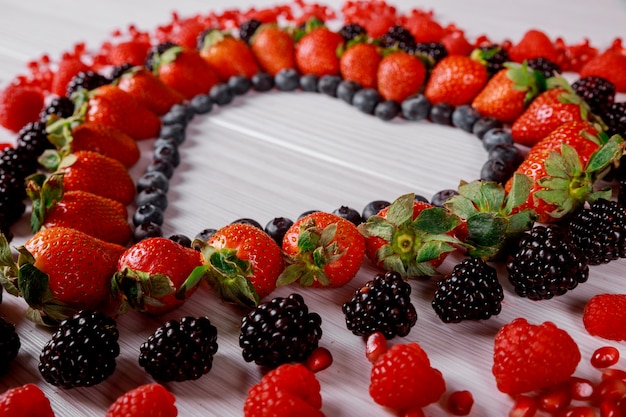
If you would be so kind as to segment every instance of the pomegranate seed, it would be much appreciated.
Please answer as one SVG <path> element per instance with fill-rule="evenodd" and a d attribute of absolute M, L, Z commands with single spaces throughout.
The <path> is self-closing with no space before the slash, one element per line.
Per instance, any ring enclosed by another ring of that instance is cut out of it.
<path fill-rule="evenodd" d="M 570 392 L 571 398 L 574 400 L 587 401 L 592 399 L 594 395 L 595 388 L 593 384 L 590 380 L 582 378 L 576 377 L 571 377 L 569 380 Z"/>
<path fill-rule="evenodd" d="M 387 351 L 387 340 L 381 332 L 375 332 L 368 336 L 366 342 L 366 357 L 371 363 L 375 363 L 378 358 Z"/>
<path fill-rule="evenodd" d="M 557 385 L 552 387 L 546 392 L 539 396 L 538 400 L 540 409 L 550 413 L 554 413 L 563 410 L 570 405 L 571 401 L 569 386 L 565 385 Z"/>
<path fill-rule="evenodd" d="M 626 397 L 625 397 L 621 399 L 618 404 L 618 408 L 622 416 L 626 416 Z"/>
<path fill-rule="evenodd" d="M 472 408 L 474 401 L 472 394 L 466 390 L 461 391 L 456 391 L 451 394 L 448 398 L 447 408 L 449 412 L 453 415 L 464 416 L 469 414 Z"/>
<path fill-rule="evenodd" d="M 599 407 L 600 413 L 600 417 L 622 417 L 623 415 L 620 410 L 617 404 L 611 401 L 603 401 Z"/>
<path fill-rule="evenodd" d="M 403 417 L 426 417 L 425 413 L 424 412 L 421 408 L 417 408 L 408 411 L 404 413 Z"/>
<path fill-rule="evenodd" d="M 566 412 L 562 414 L 562 417 L 597 417 L 596 413 L 595 412 L 591 407 L 585 406 L 578 406 L 569 409 L 565 411 Z"/>
<path fill-rule="evenodd" d="M 607 379 L 618 379 L 626 383 L 626 371 L 618 369 L 608 369 L 603 371 L 602 376 L 602 380 Z"/>
<path fill-rule="evenodd" d="M 614 365 L 618 362 L 620 357 L 620 353 L 618 349 L 612 346 L 605 346 L 595 350 L 591 358 L 591 364 L 596 368 L 607 368 Z"/>
<path fill-rule="evenodd" d="M 513 406 L 509 413 L 509 417 L 534 417 L 538 410 L 538 406 L 537 401 L 533 398 L 525 395 L 521 395 L 516 398 Z"/>
<path fill-rule="evenodd" d="M 325 369 L 329 367 L 333 362 L 333 358 L 331 352 L 327 349 L 323 347 L 319 347 L 315 349 L 307 359 L 305 363 L 306 367 L 314 373 Z"/>
<path fill-rule="evenodd" d="M 626 383 L 620 379 L 614 378 L 608 378 L 601 381 L 596 388 L 596 392 L 597 400 L 601 402 L 609 401 L 616 402 L 620 401 L 626 394 Z"/>

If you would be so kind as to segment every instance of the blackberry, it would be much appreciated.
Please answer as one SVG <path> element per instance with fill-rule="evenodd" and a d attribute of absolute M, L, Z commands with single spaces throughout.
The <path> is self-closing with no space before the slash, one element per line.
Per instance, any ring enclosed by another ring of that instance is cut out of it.
<path fill-rule="evenodd" d="M 26 154 L 30 155 L 30 159 L 34 159 L 41 155 L 46 149 L 53 149 L 54 145 L 49 141 L 45 123 L 41 122 L 32 122 L 25 125 L 18 133 L 16 141 L 16 147 L 23 149 Z"/>
<path fill-rule="evenodd" d="M 454 267 L 450 275 L 437 282 L 437 288 L 431 305 L 441 320 L 446 323 L 456 323 L 466 320 L 485 320 L 500 313 L 502 300 L 504 296 L 502 287 L 497 278 L 497 271 L 480 258 L 466 258 Z"/>
<path fill-rule="evenodd" d="M 4 318 L 0 317 L 0 375 L 4 374 L 8 369 L 10 364 L 16 357 L 21 347 L 21 342 L 14 325 L 5 320 Z M 0 293 L 0 301 L 1 299 L 1 291 Z"/>
<path fill-rule="evenodd" d="M 240 27 L 239 32 L 239 37 L 245 42 L 249 44 L 252 37 L 258 28 L 262 25 L 261 21 L 254 19 L 250 19 L 250 20 L 243 22 Z"/>
<path fill-rule="evenodd" d="M 133 65 L 129 63 L 125 63 L 125 64 L 114 66 L 111 70 L 109 74 L 109 78 L 112 80 L 115 80 L 119 78 L 130 69 L 133 68 Z"/>
<path fill-rule="evenodd" d="M 492 76 L 504 68 L 504 63 L 509 62 L 510 58 L 506 50 L 497 44 L 491 44 L 489 45 L 483 45 L 478 47 L 472 54 L 474 57 L 478 57 L 485 63 L 488 74 Z"/>
<path fill-rule="evenodd" d="M 93 386 L 103 381 L 113 374 L 116 367 L 116 359 L 120 352 L 118 341 L 119 333 L 114 320 L 100 312 L 84 310 L 79 312 L 72 317 L 61 322 L 58 328 L 44 347 L 40 355 L 39 370 L 46 381 L 53 385 L 68 389 L 81 386 Z"/>
<path fill-rule="evenodd" d="M 179 320 L 169 320 L 156 330 L 140 347 L 139 364 L 156 380 L 161 382 L 195 380 L 206 374 L 211 370 L 214 356 L 218 350 L 217 339 L 217 330 L 206 317 L 184 317 Z"/>
<path fill-rule="evenodd" d="M 367 33 L 366 29 L 357 23 L 351 23 L 345 25 L 340 28 L 339 33 L 344 39 L 347 42 L 356 38 L 362 36 L 366 35 Z"/>
<path fill-rule="evenodd" d="M 572 244 L 565 233 L 557 225 L 537 225 L 520 237 L 517 249 L 512 255 L 506 265 L 510 281 L 518 295 L 534 300 L 550 299 L 555 296 L 562 295 L 588 279 L 589 269 L 587 260 L 582 251 Z"/>
<path fill-rule="evenodd" d="M 406 52 L 413 53 L 416 47 L 416 42 L 414 36 L 405 28 L 399 25 L 394 25 L 389 28 L 387 32 L 380 37 L 380 41 L 383 47 L 392 47 L 396 46 L 401 50 Z"/>
<path fill-rule="evenodd" d="M 260 304 L 242 318 L 239 342 L 244 360 L 249 363 L 253 361 L 258 365 L 273 368 L 285 363 L 305 361 L 317 346 L 322 335 L 321 318 L 317 313 L 309 312 L 303 298 L 298 294 L 294 293 L 285 298 L 277 297 L 267 302 Z"/>
<path fill-rule="evenodd" d="M 428 57 L 432 61 L 432 65 L 436 64 L 448 55 L 448 52 L 443 43 L 437 42 L 420 42 L 415 44 L 414 52 L 422 54 Z"/>
<path fill-rule="evenodd" d="M 148 70 L 152 71 L 154 70 L 155 62 L 158 58 L 155 59 L 155 55 L 159 56 L 172 47 L 176 46 L 176 44 L 172 42 L 166 41 L 167 42 L 162 42 L 156 45 L 152 46 L 148 52 L 144 65 Z"/>
<path fill-rule="evenodd" d="M 588 76 L 575 81 L 572 85 L 573 90 L 589 105 L 593 113 L 600 116 L 606 113 L 610 105 L 614 103 L 616 91 L 613 83 L 603 78 L 595 76 Z"/>
<path fill-rule="evenodd" d="M 405 337 L 417 321 L 417 313 L 410 299 L 411 287 L 397 272 L 388 272 L 384 274 L 377 274 L 374 279 L 368 282 L 362 287 L 356 290 L 352 298 L 342 305 L 342 310 L 345 316 L 346 326 L 354 335 L 366 337 L 375 332 L 381 332 L 387 340 L 398 336 Z"/>
<path fill-rule="evenodd" d="M 527 63 L 528 67 L 540 72 L 547 78 L 553 77 L 555 73 L 559 74 L 562 72 L 560 66 L 554 62 L 546 58 L 542 57 L 537 57 L 528 60 Z"/>
<path fill-rule="evenodd" d="M 0 152 L 0 169 L 12 172 L 18 177 L 23 179 L 27 176 L 36 171 L 38 164 L 35 156 L 30 154 L 25 148 L 19 147 L 9 147 Z"/>
<path fill-rule="evenodd" d="M 48 119 L 51 115 L 55 115 L 60 118 L 66 118 L 72 116 L 75 110 L 74 103 L 71 99 L 65 96 L 60 96 L 52 99 L 49 103 L 41 112 L 39 116 L 41 122 L 46 123 Z"/>
<path fill-rule="evenodd" d="M 590 265 L 596 265 L 609 262 L 616 259 L 626 257 L 626 210 L 619 202 L 599 199 L 591 204 L 589 208 L 584 208 L 575 213 L 568 223 L 568 233 L 574 245 L 578 247 L 586 256 Z"/>
<path fill-rule="evenodd" d="M 93 71 L 88 70 L 80 72 L 71 79 L 67 85 L 66 90 L 66 96 L 71 98 L 73 94 L 83 89 L 90 91 L 104 85 L 109 84 L 111 80 L 105 76 Z"/>
<path fill-rule="evenodd" d="M 626 102 L 617 102 L 610 105 L 607 109 L 602 116 L 603 121 L 605 122 L 608 127 L 607 132 L 610 136 L 618 134 L 623 137 L 626 137 Z"/>

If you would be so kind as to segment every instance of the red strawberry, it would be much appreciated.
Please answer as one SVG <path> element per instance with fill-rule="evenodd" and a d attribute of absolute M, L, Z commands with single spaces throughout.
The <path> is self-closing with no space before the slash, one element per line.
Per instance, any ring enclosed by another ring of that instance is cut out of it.
<path fill-rule="evenodd" d="M 297 220 L 285 234 L 282 245 L 282 249 L 287 256 L 287 266 L 278 280 L 278 285 L 287 285 L 297 281 L 303 286 L 326 287 L 336 287 L 344 285 L 354 278 L 361 266 L 365 253 L 365 241 L 355 225 L 349 221 L 334 214 L 322 212 L 315 212 Z"/>
<path fill-rule="evenodd" d="M 49 400 L 37 385 L 30 383 L 25 385 L 9 389 L 0 395 L 0 417 L 55 417 Z"/>
<path fill-rule="evenodd" d="M 580 72 L 580 77 L 597 76 L 606 79 L 614 84 L 617 92 L 626 93 L 626 54 L 615 51 L 610 49 L 599 55 L 593 58 L 583 66 Z"/>
<path fill-rule="evenodd" d="M 199 50 L 200 55 L 211 67 L 217 74 L 221 81 L 225 82 L 231 77 L 237 75 L 250 78 L 258 72 L 259 68 L 249 47 L 244 41 L 231 35 L 217 29 L 213 29 L 206 32 L 203 36 Z"/>
<path fill-rule="evenodd" d="M 157 77 L 152 73 L 143 67 L 132 67 L 119 77 L 116 81 L 117 86 L 131 95 L 141 104 L 149 110 L 160 116 L 168 112 L 173 105 L 183 102 L 185 98 L 177 91 L 166 85 Z"/>
<path fill-rule="evenodd" d="M 581 358 L 581 354 L 576 343 L 567 332 L 559 328 L 553 322 L 548 322 L 538 325 L 529 324 L 524 318 L 518 318 L 503 326 L 495 336 L 493 363 L 492 371 L 500 391 L 512 395 L 525 393 L 548 387 L 568 380 L 575 370 Z"/>
<path fill-rule="evenodd" d="M 173 240 L 161 237 L 143 239 L 126 250 L 119 259 L 116 273 L 113 277 L 112 288 L 113 292 L 122 302 L 120 312 L 125 312 L 130 308 L 152 315 L 159 315 L 173 310 L 181 306 L 187 298 L 193 294 L 204 275 L 204 270 L 202 256 L 198 251 L 181 245 Z"/>
<path fill-rule="evenodd" d="M 178 413 L 175 403 L 176 397 L 163 386 L 157 383 L 151 383 L 139 386 L 125 393 L 116 399 L 108 409 L 105 417 L 176 417 Z"/>
<path fill-rule="evenodd" d="M 51 92 L 56 95 L 61 97 L 66 95 L 67 85 L 78 73 L 88 71 L 92 69 L 79 58 L 81 57 L 68 54 L 62 58 L 58 65 L 57 71 L 54 74 L 51 86 Z"/>
<path fill-rule="evenodd" d="M 396 344 L 378 358 L 372 367 L 369 390 L 371 396 L 376 403 L 394 410 L 405 412 L 420 408 L 438 401 L 444 393 L 446 389 L 445 381 L 440 371 L 432 367 L 426 353 L 417 342 L 402 344 Z"/>
<path fill-rule="evenodd" d="M 412 55 L 402 51 L 397 51 L 388 54 L 381 60 L 378 68 L 377 75 L 378 89 L 382 97 L 387 100 L 394 100 L 400 103 L 410 96 L 417 93 L 423 86 L 426 76 L 426 68 L 421 60 Z"/>
<path fill-rule="evenodd" d="M 587 303 L 584 310 L 583 319 L 584 327 L 590 335 L 616 341 L 626 341 L 626 328 L 623 323 L 626 323 L 626 294 L 598 294 L 590 299 Z"/>
<path fill-rule="evenodd" d="M 450 236 L 455 228 L 461 224 L 460 218 L 444 209 L 434 207 L 426 203 L 414 201 L 414 194 L 408 194 L 399 197 L 389 206 L 381 210 L 376 216 L 372 216 L 358 227 L 360 231 L 366 238 L 366 255 L 374 264 L 388 271 L 395 271 L 404 277 L 431 276 L 437 275 L 436 267 L 440 265 L 448 254 L 456 249 L 453 245 L 461 242 Z"/>
<path fill-rule="evenodd" d="M 0 125 L 9 130 L 17 132 L 28 123 L 39 120 L 39 114 L 44 105 L 44 94 L 40 89 L 23 84 L 13 83 L 4 88 L 0 93 Z"/>
<path fill-rule="evenodd" d="M 341 54 L 340 61 L 340 71 L 343 79 L 357 82 L 364 88 L 377 88 L 377 73 L 379 64 L 382 58 L 377 46 L 373 44 L 365 42 L 358 43 L 350 44 L 345 51 Z"/>
<path fill-rule="evenodd" d="M 296 69 L 295 54 L 295 44 L 293 39 L 289 33 L 274 24 L 264 24 L 256 30 L 250 41 L 250 47 L 261 69 L 271 75 L 275 75 L 283 69 Z"/>
<path fill-rule="evenodd" d="M 262 298 L 268 295 L 275 289 L 278 277 L 284 268 L 284 264 L 280 248 L 274 240 L 266 233 L 258 228 L 247 224 L 236 223 L 225 226 L 212 235 L 207 243 L 197 242 L 201 248 L 208 271 L 208 281 L 220 298 L 244 306 L 256 306 Z"/>
<path fill-rule="evenodd" d="M 555 45 L 543 31 L 532 29 L 526 32 L 520 41 L 512 46 L 508 51 L 509 56 L 512 61 L 520 63 L 526 60 L 534 58 L 541 57 L 548 59 L 553 62 L 557 62 L 558 58 L 558 53 Z"/>
<path fill-rule="evenodd" d="M 0 260 L 3 267 L 1 272 L 6 290 L 16 296 L 23 296 L 29 307 L 27 318 L 41 324 L 56 324 L 83 309 L 105 309 L 111 300 L 110 279 L 116 269 L 117 261 L 126 248 L 122 246 L 105 242 L 77 230 L 63 227 L 50 227 L 39 231 L 18 249 L 20 256 L 16 265 L 11 258 Z M 5 253 L 10 253 L 6 239 L 0 234 L 0 246 Z"/>
<path fill-rule="evenodd" d="M 437 104 L 443 102 L 447 103 L 453 106 L 459 106 L 465 104 L 469 104 L 484 87 L 488 78 L 488 74 L 484 65 L 478 61 L 467 56 L 455 55 L 449 55 L 438 62 L 432 70 L 424 91 L 425 96 L 429 99 L 432 104 Z"/>
<path fill-rule="evenodd" d="M 320 411 L 322 404 L 322 398 L 320 392 L 320 385 L 313 372 L 301 364 L 283 364 L 264 375 L 260 382 L 250 388 L 243 409 L 244 417 L 263 417 L 267 416 L 296 417 L 322 417 L 325 415 Z"/>
<path fill-rule="evenodd" d="M 297 68 L 304 74 L 314 74 L 318 76 L 331 75 L 338 75 L 340 71 L 339 58 L 337 54 L 338 49 L 343 45 L 344 41 L 343 37 L 338 33 L 331 30 L 325 26 L 321 26 L 313 21 L 307 24 L 307 33 L 296 43 L 295 52 L 295 57 Z"/>

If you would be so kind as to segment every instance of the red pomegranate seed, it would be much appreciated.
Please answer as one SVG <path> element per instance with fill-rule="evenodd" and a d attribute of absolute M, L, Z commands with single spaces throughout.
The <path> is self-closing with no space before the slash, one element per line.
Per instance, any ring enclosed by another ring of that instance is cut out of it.
<path fill-rule="evenodd" d="M 603 371 L 602 376 L 602 380 L 607 379 L 618 379 L 626 383 L 626 371 L 618 369 L 608 369 Z"/>
<path fill-rule="evenodd" d="M 585 406 L 578 406 L 569 409 L 565 411 L 562 415 L 559 415 L 559 417 L 597 417 L 596 413 L 591 407 Z"/>
<path fill-rule="evenodd" d="M 538 406 L 537 401 L 533 398 L 525 395 L 521 395 L 516 397 L 512 408 L 509 413 L 509 417 L 534 417 L 538 410 Z"/>
<path fill-rule="evenodd" d="M 421 408 L 417 408 L 408 411 L 404 413 L 403 417 L 426 417 L 425 413 L 424 412 Z"/>
<path fill-rule="evenodd" d="M 594 397 L 595 388 L 593 384 L 590 380 L 582 378 L 576 377 L 571 377 L 568 382 L 569 386 L 570 395 L 573 400 L 586 401 L 590 400 Z"/>
<path fill-rule="evenodd" d="M 570 390 L 568 385 L 561 384 L 550 388 L 538 398 L 539 408 L 550 413 L 554 413 L 563 410 L 569 406 L 571 402 Z"/>
<path fill-rule="evenodd" d="M 314 373 L 325 369 L 329 367 L 333 362 L 333 358 L 331 352 L 327 349 L 323 347 L 319 347 L 315 349 L 307 359 L 305 363 L 306 367 Z"/>
<path fill-rule="evenodd" d="M 622 399 L 626 394 L 626 383 L 620 379 L 614 378 L 608 378 L 601 381 L 598 385 L 596 389 L 596 399 L 600 402 L 611 401 L 616 403 Z"/>
<path fill-rule="evenodd" d="M 618 362 L 620 357 L 620 353 L 618 349 L 612 346 L 606 346 L 596 349 L 593 354 L 590 361 L 592 365 L 596 368 L 607 368 L 614 365 Z"/>
<path fill-rule="evenodd" d="M 469 414 L 472 408 L 474 401 L 472 394 L 466 390 L 461 391 L 456 391 L 451 394 L 448 398 L 447 406 L 447 410 L 453 415 L 464 416 Z"/>
<path fill-rule="evenodd" d="M 381 332 L 376 332 L 367 337 L 366 344 L 366 357 L 371 363 L 375 363 L 378 358 L 387 351 L 387 340 Z"/>
<path fill-rule="evenodd" d="M 617 403 L 610 401 L 603 401 L 599 406 L 600 413 L 600 417 L 622 417 L 623 415 L 621 412 Z"/>

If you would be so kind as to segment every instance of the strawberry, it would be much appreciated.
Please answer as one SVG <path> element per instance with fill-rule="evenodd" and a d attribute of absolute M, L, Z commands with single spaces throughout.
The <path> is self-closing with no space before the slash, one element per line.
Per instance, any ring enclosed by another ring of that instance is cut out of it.
<path fill-rule="evenodd" d="M 49 400 L 37 385 L 31 383 L 9 389 L 0 395 L 0 417 L 55 417 Z"/>
<path fill-rule="evenodd" d="M 446 391 L 446 384 L 440 371 L 432 367 L 427 354 L 417 342 L 402 344 L 396 344 L 378 358 L 374 364 L 371 371 L 369 391 L 371 396 L 376 403 L 394 410 L 405 412 L 420 408 L 438 401 Z"/>
<path fill-rule="evenodd" d="M 544 32 L 536 29 L 531 29 L 526 32 L 520 41 L 512 46 L 508 51 L 509 56 L 512 61 L 520 63 L 526 60 L 539 57 L 545 58 L 553 62 L 557 62 L 558 58 L 558 53 L 555 45 Z"/>
<path fill-rule="evenodd" d="M 176 417 L 178 413 L 175 403 L 176 397 L 159 383 L 149 383 L 137 387 L 125 393 L 116 399 L 108 409 L 105 417 Z"/>
<path fill-rule="evenodd" d="M 583 318 L 584 327 L 590 335 L 616 341 L 626 341 L 626 328 L 623 326 L 626 319 L 626 294 L 598 294 L 589 299 L 584 309 Z"/>
<path fill-rule="evenodd" d="M 117 270 L 112 280 L 112 292 L 122 303 L 118 313 L 125 313 L 130 308 L 152 315 L 160 315 L 180 307 L 196 290 L 204 275 L 203 259 L 200 252 L 163 237 L 154 237 L 144 239 L 133 245 L 122 254 L 118 261 Z"/>
<path fill-rule="evenodd" d="M 295 57 L 296 65 L 300 72 L 304 74 L 314 74 L 320 77 L 326 75 L 338 75 L 340 71 L 339 58 L 337 54 L 338 48 L 342 47 L 344 43 L 343 37 L 339 33 L 332 31 L 317 20 L 314 19 L 306 23 L 305 34 L 297 41 L 295 49 Z"/>
<path fill-rule="evenodd" d="M 58 64 L 58 67 L 53 76 L 51 87 L 51 92 L 56 95 L 62 97 L 66 95 L 67 89 L 67 84 L 79 73 L 88 71 L 92 68 L 81 60 L 80 56 L 76 56 L 71 54 L 65 54 Z"/>
<path fill-rule="evenodd" d="M 395 271 L 404 277 L 431 276 L 437 275 L 436 267 L 440 265 L 448 254 L 457 249 L 452 245 L 461 243 L 457 239 L 451 236 L 455 228 L 461 224 L 460 218 L 444 209 L 435 207 L 423 202 L 414 201 L 414 194 L 406 194 L 398 198 L 389 206 L 383 209 L 376 215 L 372 216 L 358 227 L 360 232 L 366 237 L 366 255 L 374 264 L 388 271 Z"/>
<path fill-rule="evenodd" d="M 581 354 L 576 343 L 567 332 L 559 328 L 553 322 L 547 322 L 537 325 L 528 323 L 526 319 L 518 318 L 501 327 L 495 337 L 492 371 L 500 391 L 512 395 L 521 394 L 534 391 L 567 381 L 572 375 L 581 359 Z"/>
<path fill-rule="evenodd" d="M 447 103 L 453 106 L 459 106 L 465 104 L 469 104 L 484 87 L 488 78 L 488 73 L 486 67 L 478 61 L 467 56 L 457 55 L 449 55 L 438 62 L 432 70 L 425 88 L 424 94 L 433 105 L 443 102 Z"/>
<path fill-rule="evenodd" d="M 592 76 L 597 76 L 606 79 L 614 84 L 617 92 L 626 93 L 626 53 L 622 53 L 610 49 L 596 56 L 587 62 L 580 71 L 581 78 Z"/>
<path fill-rule="evenodd" d="M 2 269 L 0 279 L 8 292 L 17 296 L 23 296 L 29 306 L 27 317 L 36 323 L 52 325 L 74 315 L 77 311 L 87 309 L 105 309 L 111 300 L 110 279 L 116 270 L 117 260 L 125 250 L 123 246 L 105 242 L 77 230 L 63 227 L 50 227 L 39 231 L 24 244 L 17 249 L 20 254 L 17 265 L 12 259 L 6 238 L 0 234 L 0 248 Z"/>
<path fill-rule="evenodd" d="M 215 72 L 196 50 L 186 47 L 173 44 L 161 44 L 155 50 L 154 48 L 149 57 L 150 64 L 146 65 L 162 82 L 180 93 L 187 99 L 191 99 L 195 96 L 201 94 L 207 94 L 213 86 L 220 82 L 219 78 Z"/>
<path fill-rule="evenodd" d="M 260 68 L 264 71 L 274 76 L 283 69 L 296 69 L 295 56 L 295 44 L 293 39 L 287 31 L 274 24 L 263 24 L 255 31 L 250 40 L 250 47 L 255 58 Z"/>
<path fill-rule="evenodd" d="M 320 385 L 313 372 L 301 364 L 283 364 L 264 375 L 260 382 L 249 389 L 243 408 L 243 417 L 285 416 L 312 417 L 322 417 L 325 415 L 320 411 L 322 404 L 322 398 L 320 392 Z"/>
<path fill-rule="evenodd" d="M 207 268 L 207 279 L 218 296 L 224 300 L 244 306 L 257 306 L 262 298 L 270 294 L 276 287 L 276 281 L 284 268 L 284 264 L 280 247 L 269 235 L 259 228 L 246 224 L 236 223 L 225 226 L 212 235 L 207 242 L 196 241 L 195 244 L 199 245 Z"/>
<path fill-rule="evenodd" d="M 57 226 L 71 228 L 78 230 L 104 241 L 123 245 L 129 242 L 132 233 L 128 220 L 127 208 L 121 202 L 83 191 L 73 191 L 63 192 L 61 175 L 53 175 L 44 180 L 44 175 L 36 174 L 27 179 L 27 192 L 32 201 L 31 229 L 34 233 L 41 229 Z"/>
<path fill-rule="evenodd" d="M 340 58 L 340 72 L 343 79 L 357 82 L 364 88 L 377 88 L 377 75 L 378 67 L 382 57 L 377 46 L 371 43 L 365 42 L 358 42 L 354 43 L 350 42 Z"/>
<path fill-rule="evenodd" d="M 13 83 L 4 88 L 0 93 L 0 125 L 13 132 L 17 132 L 28 123 L 39 120 L 39 114 L 44 106 L 44 94 L 40 89 L 25 84 Z"/>
<path fill-rule="evenodd" d="M 414 56 L 403 51 L 397 51 L 386 54 L 380 62 L 377 73 L 378 90 L 383 98 L 387 100 L 394 100 L 400 103 L 406 98 L 419 92 L 423 85 L 426 77 L 426 68 L 421 60 Z"/>
<path fill-rule="evenodd" d="M 322 212 L 315 212 L 297 220 L 288 230 L 283 239 L 282 248 L 287 258 L 287 266 L 278 280 L 278 285 L 287 285 L 297 281 L 303 286 L 324 287 L 338 287 L 346 284 L 355 277 L 361 266 L 365 253 L 365 241 L 355 225 L 349 221 L 334 214 Z"/>
<path fill-rule="evenodd" d="M 258 72 L 259 68 L 249 47 L 244 41 L 225 32 L 216 29 L 212 29 L 202 34 L 201 37 L 199 51 L 201 57 L 208 63 L 218 76 L 222 82 L 226 82 L 232 76 L 238 75 L 250 78 Z"/>
<path fill-rule="evenodd" d="M 491 78 L 472 102 L 472 106 L 484 117 L 493 117 L 505 123 L 513 123 L 524 111 L 529 103 L 541 92 L 545 89 L 545 78 L 541 72 L 530 69 L 525 62 L 523 64 L 509 63 L 504 64 L 506 68 L 499 71 Z"/>
<path fill-rule="evenodd" d="M 184 97 L 178 92 L 165 84 L 151 72 L 143 67 L 137 66 L 131 68 L 120 75 L 114 83 L 121 89 L 127 92 L 137 100 L 141 104 L 149 110 L 160 116 L 168 112 L 173 105 L 184 102 Z"/>

